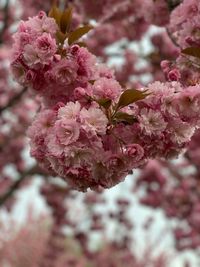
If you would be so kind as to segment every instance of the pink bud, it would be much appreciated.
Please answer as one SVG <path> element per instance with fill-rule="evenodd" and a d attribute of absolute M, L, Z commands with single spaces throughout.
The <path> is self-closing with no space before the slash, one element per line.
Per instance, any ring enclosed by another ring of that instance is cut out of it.
<path fill-rule="evenodd" d="M 86 95 L 86 92 L 84 88 L 80 87 L 79 87 L 75 89 L 74 92 L 74 97 L 76 100 L 80 100 L 82 98 Z"/>
<path fill-rule="evenodd" d="M 161 64 L 160 64 L 163 71 L 166 72 L 164 71 L 169 71 L 171 63 L 167 60 L 165 60 L 161 61 Z"/>
<path fill-rule="evenodd" d="M 78 51 L 80 48 L 78 45 L 73 45 L 70 50 L 70 51 L 72 55 L 76 55 Z"/>
<path fill-rule="evenodd" d="M 46 16 L 45 12 L 43 11 L 39 11 L 38 16 L 40 19 L 41 19 Z"/>
<path fill-rule="evenodd" d="M 171 81 L 176 81 L 180 80 L 181 76 L 181 75 L 178 69 L 174 69 L 172 70 L 168 73 L 167 78 Z"/>

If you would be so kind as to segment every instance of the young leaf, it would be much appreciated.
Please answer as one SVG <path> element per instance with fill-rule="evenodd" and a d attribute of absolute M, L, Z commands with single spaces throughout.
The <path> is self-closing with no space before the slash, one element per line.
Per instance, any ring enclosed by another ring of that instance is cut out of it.
<path fill-rule="evenodd" d="M 62 14 L 62 13 L 56 5 L 53 5 L 48 14 L 48 16 L 54 18 L 59 27 L 60 27 L 60 22 Z"/>
<path fill-rule="evenodd" d="M 98 104 L 106 109 L 108 109 L 111 105 L 112 101 L 109 99 L 99 99 L 97 102 Z"/>
<path fill-rule="evenodd" d="M 137 122 L 137 120 L 134 116 L 124 112 L 117 112 L 115 115 L 114 121 L 115 120 L 117 122 L 124 122 L 129 124 L 133 124 L 133 123 Z"/>
<path fill-rule="evenodd" d="M 89 80 L 89 83 L 93 85 L 94 84 L 96 80 Z"/>
<path fill-rule="evenodd" d="M 147 93 L 147 89 L 146 91 L 141 91 L 134 89 L 128 89 L 122 93 L 120 97 L 119 101 L 117 105 L 117 109 L 122 108 L 129 105 L 130 104 L 136 102 L 136 101 L 144 99 L 144 98 L 150 94 Z"/>
<path fill-rule="evenodd" d="M 180 52 L 182 52 L 184 54 L 198 58 L 200 58 L 200 47 L 189 47 L 184 49 Z"/>
<path fill-rule="evenodd" d="M 66 8 L 62 14 L 60 21 L 60 28 L 63 33 L 69 32 L 71 24 L 72 17 L 72 13 L 73 9 L 74 8 L 70 7 L 67 10 Z"/>
<path fill-rule="evenodd" d="M 81 27 L 77 29 L 71 33 L 70 34 L 68 40 L 68 44 L 70 45 L 77 41 L 80 38 L 87 33 L 92 29 L 94 28 L 90 25 L 86 25 L 88 26 Z"/>
<path fill-rule="evenodd" d="M 69 34 L 65 34 L 60 31 L 57 31 L 56 36 L 58 44 L 59 43 L 63 44 L 68 35 Z"/>

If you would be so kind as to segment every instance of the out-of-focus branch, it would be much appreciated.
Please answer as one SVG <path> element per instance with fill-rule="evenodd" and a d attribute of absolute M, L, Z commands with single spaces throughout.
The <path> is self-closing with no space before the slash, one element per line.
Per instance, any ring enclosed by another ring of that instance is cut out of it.
<path fill-rule="evenodd" d="M 182 4 L 182 0 L 167 0 L 168 7 L 171 12 L 174 8 L 176 8 L 181 2 Z"/>
<path fill-rule="evenodd" d="M 3 27 L 0 33 L 0 44 L 3 43 L 3 36 L 6 30 L 8 25 L 9 13 L 9 6 L 10 0 L 6 0 L 6 1 L 3 11 L 4 14 Z"/>
<path fill-rule="evenodd" d="M 172 42 L 175 46 L 180 48 L 179 44 L 177 43 L 175 39 L 172 35 L 167 27 L 166 26 L 166 31 L 168 35 Z"/>
<path fill-rule="evenodd" d="M 32 175 L 40 174 L 41 176 L 42 172 L 41 173 L 39 169 L 38 170 L 38 166 L 35 166 L 30 169 L 20 174 L 22 175 L 15 181 L 13 183 L 8 190 L 8 191 L 1 196 L 0 197 L 0 206 L 1 206 L 14 194 L 16 190 L 18 190 L 23 181 L 29 176 Z"/>
<path fill-rule="evenodd" d="M 176 167 L 178 166 L 174 166 L 170 161 L 166 161 L 160 160 L 160 162 L 162 165 L 163 166 L 167 168 L 173 176 L 177 178 L 177 180 L 181 181 L 183 178 L 183 177 L 179 172 L 179 168 Z"/>
<path fill-rule="evenodd" d="M 22 96 L 27 90 L 27 88 L 24 88 L 21 92 L 17 94 L 12 98 L 10 100 L 6 106 L 0 108 L 0 114 L 5 110 L 8 108 L 12 107 L 15 103 L 16 104 L 17 101 L 20 100 L 20 99 Z"/>

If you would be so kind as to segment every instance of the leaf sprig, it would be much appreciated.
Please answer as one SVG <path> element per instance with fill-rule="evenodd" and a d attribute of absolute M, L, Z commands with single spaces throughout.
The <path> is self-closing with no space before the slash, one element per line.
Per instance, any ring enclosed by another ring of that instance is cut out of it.
<path fill-rule="evenodd" d="M 119 102 L 114 105 L 112 105 L 112 101 L 109 99 L 105 99 L 107 98 L 96 100 L 97 103 L 106 110 L 106 113 L 111 124 L 115 124 L 121 122 L 127 124 L 132 124 L 138 121 L 136 119 L 133 115 L 131 115 L 125 112 L 119 110 L 129 105 L 145 98 L 151 94 L 147 91 L 149 90 L 142 91 L 134 89 L 126 89 L 121 95 L 118 101 Z"/>

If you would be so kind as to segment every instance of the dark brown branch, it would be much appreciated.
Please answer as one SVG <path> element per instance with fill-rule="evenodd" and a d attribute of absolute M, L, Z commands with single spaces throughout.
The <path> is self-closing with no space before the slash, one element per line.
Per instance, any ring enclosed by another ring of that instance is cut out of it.
<path fill-rule="evenodd" d="M 6 193 L 1 196 L 0 197 L 0 206 L 1 206 L 11 197 L 12 197 L 16 190 L 18 190 L 23 181 L 30 175 L 38 174 L 42 174 L 39 171 L 38 167 L 36 166 L 33 167 L 27 171 L 23 172 L 19 178 L 15 181 L 13 183 L 10 187 Z"/>
<path fill-rule="evenodd" d="M 0 108 L 0 114 L 5 110 L 8 108 L 12 107 L 15 103 L 16 104 L 17 101 L 20 100 L 20 99 L 22 96 L 27 90 L 27 88 L 24 88 L 21 92 L 17 94 L 12 98 L 10 100 L 6 106 Z"/>
<path fill-rule="evenodd" d="M 167 0 L 168 7 L 170 12 L 174 10 L 181 2 L 182 4 L 182 0 Z"/>
<path fill-rule="evenodd" d="M 175 39 L 172 35 L 167 27 L 166 26 L 166 31 L 168 35 L 172 42 L 175 46 L 180 48 L 179 44 L 177 43 Z"/>
<path fill-rule="evenodd" d="M 0 33 L 0 44 L 3 43 L 3 36 L 8 26 L 9 14 L 9 6 L 10 0 L 7 0 L 5 4 L 3 12 L 4 14 L 3 27 Z"/>

